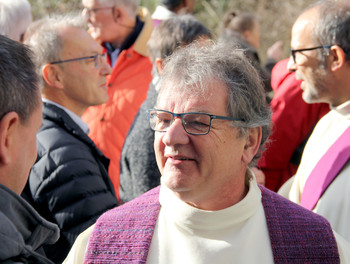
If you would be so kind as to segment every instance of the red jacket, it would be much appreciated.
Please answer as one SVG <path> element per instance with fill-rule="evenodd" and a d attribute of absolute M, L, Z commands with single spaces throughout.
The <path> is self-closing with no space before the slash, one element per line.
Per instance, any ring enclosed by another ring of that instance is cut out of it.
<path fill-rule="evenodd" d="M 271 85 L 274 91 L 274 96 L 270 104 L 273 112 L 272 117 L 273 128 L 269 143 L 266 150 L 259 161 L 258 166 L 265 174 L 266 178 L 266 187 L 276 192 L 283 183 L 295 174 L 298 164 L 292 164 L 291 159 L 294 152 L 303 142 L 309 136 L 319 119 L 329 111 L 329 104 L 306 104 L 302 98 L 302 91 L 300 87 L 301 81 L 295 80 L 295 74 L 288 72 L 287 67 L 288 59 L 276 63 L 272 71 L 271 78 Z"/>
<path fill-rule="evenodd" d="M 91 137 L 101 151 L 110 159 L 109 174 L 115 189 L 116 193 L 119 199 L 119 165 L 122 148 L 128 131 L 141 104 L 146 98 L 148 88 L 152 78 L 151 72 L 152 65 L 147 55 L 147 42 L 153 29 L 153 23 L 149 12 L 145 9 L 141 9 L 139 16 L 141 20 L 145 22 L 143 29 L 134 44 L 128 49 L 121 52 L 108 79 L 108 89 L 109 99 L 107 103 L 102 105 L 89 107 L 83 115 L 83 120 L 88 123 L 90 130 L 89 136 Z"/>

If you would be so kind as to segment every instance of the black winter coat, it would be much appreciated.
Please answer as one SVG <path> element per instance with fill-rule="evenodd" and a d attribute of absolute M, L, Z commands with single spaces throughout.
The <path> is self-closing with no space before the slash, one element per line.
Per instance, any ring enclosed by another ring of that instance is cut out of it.
<path fill-rule="evenodd" d="M 64 110 L 52 104 L 44 102 L 43 109 L 43 124 L 37 135 L 38 158 L 30 173 L 24 196 L 43 217 L 59 226 L 61 236 L 56 244 L 44 248 L 48 257 L 56 263 L 62 262 L 68 253 L 76 238 L 80 233 L 93 224 L 102 213 L 118 205 L 113 186 L 107 174 L 109 161 L 75 122 L 70 117 Z"/>

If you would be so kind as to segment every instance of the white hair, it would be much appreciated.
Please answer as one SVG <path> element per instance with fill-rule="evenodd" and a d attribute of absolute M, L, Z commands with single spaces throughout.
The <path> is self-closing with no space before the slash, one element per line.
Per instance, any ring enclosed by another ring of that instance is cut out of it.
<path fill-rule="evenodd" d="M 0 34 L 4 35 L 14 40 L 19 41 L 23 35 L 29 25 L 32 21 L 31 6 L 28 0 L 0 0 Z"/>

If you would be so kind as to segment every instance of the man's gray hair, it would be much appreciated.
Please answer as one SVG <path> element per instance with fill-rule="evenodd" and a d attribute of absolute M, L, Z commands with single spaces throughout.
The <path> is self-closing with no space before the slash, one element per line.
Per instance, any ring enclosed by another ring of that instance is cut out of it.
<path fill-rule="evenodd" d="M 340 46 L 344 51 L 346 55 L 346 58 L 349 62 L 350 58 L 350 2 L 347 0 L 321 0 L 309 6 L 306 11 L 312 8 L 318 8 L 318 18 L 317 18 L 313 36 L 315 42 L 321 45 L 328 45 L 335 44 Z M 322 50 L 319 50 L 321 56 L 323 55 Z"/>
<path fill-rule="evenodd" d="M 32 52 L 28 47 L 18 42 L 12 40 L 0 34 L 0 120 L 9 112 L 15 112 L 19 115 L 21 123 L 26 123 L 35 109 L 39 106 L 40 98 L 38 84 L 38 79 L 35 70 L 35 66 L 32 60 Z"/>
<path fill-rule="evenodd" d="M 99 0 L 99 4 L 104 5 L 111 5 L 119 7 L 122 6 L 126 9 L 130 17 L 136 17 L 140 4 L 140 0 Z"/>
<path fill-rule="evenodd" d="M 42 70 L 43 66 L 49 63 L 54 61 L 61 60 L 61 55 L 64 43 L 60 31 L 60 29 L 67 27 L 75 27 L 79 28 L 86 29 L 86 23 L 80 14 L 69 14 L 65 15 L 56 15 L 49 17 L 44 18 L 34 24 L 33 25 L 34 29 L 28 28 L 31 34 L 26 38 L 25 43 L 29 45 L 33 51 L 35 55 L 35 61 L 37 68 L 37 72 L 42 86 L 43 85 Z"/>
<path fill-rule="evenodd" d="M 249 128 L 262 127 L 262 139 L 260 149 L 250 165 L 253 165 L 262 153 L 263 147 L 270 133 L 271 115 L 270 109 L 265 99 L 265 95 L 263 85 L 258 73 L 245 56 L 244 51 L 237 49 L 226 43 L 216 43 L 212 42 L 203 44 L 195 43 L 189 45 L 177 51 L 167 59 L 161 76 L 159 85 L 161 94 L 163 90 L 167 90 L 167 85 L 171 82 L 177 92 L 182 92 L 204 98 L 208 92 L 215 93 L 215 83 L 220 82 L 226 86 L 228 95 L 227 110 L 229 116 L 243 119 L 245 122 L 234 122 L 233 125 L 239 127 L 242 136 L 247 134 Z"/>
<path fill-rule="evenodd" d="M 0 34 L 8 37 L 12 39 L 17 40 L 16 38 L 23 34 L 25 29 L 32 20 L 31 9 L 30 3 L 26 0 L 0 0 Z"/>

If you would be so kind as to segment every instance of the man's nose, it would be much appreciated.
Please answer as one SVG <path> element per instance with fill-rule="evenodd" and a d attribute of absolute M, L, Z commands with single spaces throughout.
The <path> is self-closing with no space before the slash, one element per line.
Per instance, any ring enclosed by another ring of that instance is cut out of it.
<path fill-rule="evenodd" d="M 101 63 L 101 74 L 105 76 L 110 75 L 112 71 L 112 69 L 108 62 L 106 61 L 108 60 L 103 60 Z"/>
<path fill-rule="evenodd" d="M 297 71 L 296 70 L 296 65 L 292 56 L 290 56 L 287 66 L 288 71 L 293 72 Z"/>
<path fill-rule="evenodd" d="M 163 143 L 168 146 L 172 145 L 181 144 L 187 144 L 189 140 L 189 135 L 185 130 L 183 126 L 181 118 L 177 117 L 175 117 L 173 121 L 173 122 L 165 133 L 163 137 Z"/>

